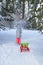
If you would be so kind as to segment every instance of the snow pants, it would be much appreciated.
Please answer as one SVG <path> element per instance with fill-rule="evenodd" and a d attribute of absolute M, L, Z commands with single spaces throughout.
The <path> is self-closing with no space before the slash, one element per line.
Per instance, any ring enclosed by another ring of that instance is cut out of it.
<path fill-rule="evenodd" d="M 21 43 L 21 39 L 20 38 L 16 38 L 16 43 L 19 44 Z"/>

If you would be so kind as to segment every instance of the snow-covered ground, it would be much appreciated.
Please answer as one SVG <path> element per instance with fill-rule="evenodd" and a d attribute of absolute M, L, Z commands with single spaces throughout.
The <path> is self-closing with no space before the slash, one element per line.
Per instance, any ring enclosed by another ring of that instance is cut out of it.
<path fill-rule="evenodd" d="M 33 30 L 35 31 L 32 30 L 22 30 L 22 33 L 21 42 L 26 42 L 30 43 L 30 52 L 22 52 L 21 54 L 20 50 L 20 46 L 17 44 L 16 43 L 15 39 L 16 41 L 16 29 L 11 29 L 13 30 L 4 31 L 0 31 L 0 65 L 43 65 L 43 34 L 42 34 L 38 31 Z"/>

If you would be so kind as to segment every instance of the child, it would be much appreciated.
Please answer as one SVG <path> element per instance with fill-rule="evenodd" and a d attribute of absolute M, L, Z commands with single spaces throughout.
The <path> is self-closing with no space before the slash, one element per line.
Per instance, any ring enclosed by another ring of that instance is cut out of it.
<path fill-rule="evenodd" d="M 20 44 L 21 42 L 21 28 L 20 24 L 17 25 L 16 34 L 16 43 Z"/>

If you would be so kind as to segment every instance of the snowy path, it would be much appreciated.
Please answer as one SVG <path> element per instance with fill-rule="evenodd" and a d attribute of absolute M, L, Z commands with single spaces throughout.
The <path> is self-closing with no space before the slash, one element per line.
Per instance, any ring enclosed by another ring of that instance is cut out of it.
<path fill-rule="evenodd" d="M 19 65 L 17 64 L 22 65 L 39 65 L 37 61 L 31 52 L 30 53 L 28 52 L 24 52 L 20 53 L 19 46 L 11 43 L 12 44 L 7 44 L 1 45 L 0 50 L 1 59 L 0 57 L 1 64 L 0 65 Z"/>
<path fill-rule="evenodd" d="M 40 61 L 40 60 L 37 59 L 41 59 L 39 57 L 37 57 L 37 55 L 38 53 L 37 53 L 37 49 L 39 49 L 38 51 L 41 49 L 43 51 L 43 45 L 41 45 L 43 43 L 43 35 L 40 34 L 38 31 L 31 31 L 29 30 L 28 32 L 27 30 L 23 30 L 23 32 L 22 32 L 22 38 L 21 39 L 22 39 L 22 42 L 30 42 L 30 49 L 32 50 L 30 52 L 22 52 L 22 53 L 20 53 L 20 49 L 19 48 L 21 47 L 15 43 L 16 33 L 15 32 L 16 32 L 16 30 L 5 31 L 5 32 L 3 31 L 4 32 L 0 31 L 0 65 L 43 65 L 43 59 L 41 58 L 42 60 Z M 41 64 L 41 61 L 42 61 L 42 64 Z M 41 54 L 43 54 L 42 52 Z M 35 51 L 36 51 L 36 54 Z M 41 43 L 41 44 L 40 44 Z M 40 46 L 39 45 L 40 45 Z M 41 52 L 41 51 L 40 51 Z M 40 54 L 39 54 L 40 55 Z M 40 56 L 41 57 L 41 56 Z M 43 56 L 42 56 L 43 57 Z"/>

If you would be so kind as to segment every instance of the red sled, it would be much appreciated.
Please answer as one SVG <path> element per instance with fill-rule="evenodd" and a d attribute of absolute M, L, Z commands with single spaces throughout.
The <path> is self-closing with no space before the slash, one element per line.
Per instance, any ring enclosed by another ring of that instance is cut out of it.
<path fill-rule="evenodd" d="M 25 51 L 30 51 L 30 48 L 29 47 L 25 45 L 21 45 L 20 48 L 20 52 Z"/>
<path fill-rule="evenodd" d="M 16 43 L 19 44 L 20 44 L 21 41 L 20 38 L 16 38 Z"/>

